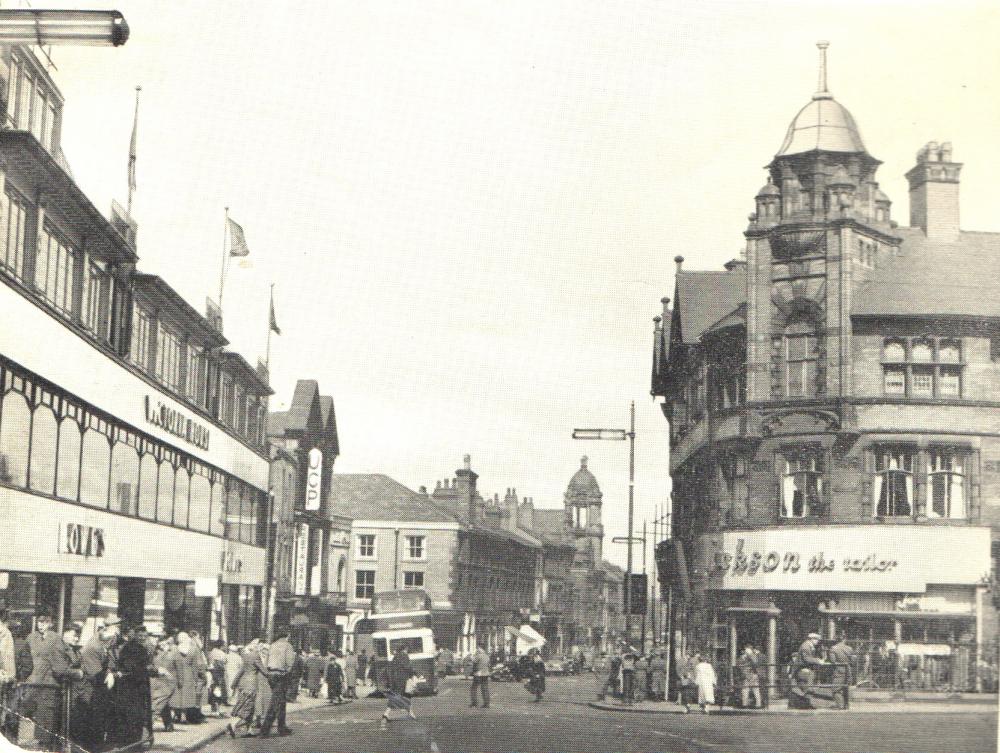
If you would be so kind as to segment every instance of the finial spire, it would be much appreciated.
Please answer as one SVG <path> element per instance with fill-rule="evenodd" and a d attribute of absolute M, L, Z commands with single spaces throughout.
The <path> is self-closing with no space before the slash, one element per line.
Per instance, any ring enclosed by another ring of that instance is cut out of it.
<path fill-rule="evenodd" d="M 829 46 L 829 41 L 820 41 L 816 43 L 819 50 L 819 64 L 818 85 L 817 92 L 814 94 L 813 99 L 820 99 L 831 98 L 827 83 L 827 55 L 826 51 Z"/>
<path fill-rule="evenodd" d="M 586 470 L 588 462 L 588 458 L 585 454 L 581 459 L 581 468 Z"/>

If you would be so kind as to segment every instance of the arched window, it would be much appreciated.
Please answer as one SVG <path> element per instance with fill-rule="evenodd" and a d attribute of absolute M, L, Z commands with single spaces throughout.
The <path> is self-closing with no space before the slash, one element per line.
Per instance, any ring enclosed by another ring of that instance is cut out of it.
<path fill-rule="evenodd" d="M 56 495 L 61 498 L 76 501 L 79 495 L 81 436 L 80 426 L 74 418 L 67 416 L 61 420 L 59 431 L 57 479 L 56 484 Z"/>
<path fill-rule="evenodd" d="M 915 362 L 931 362 L 934 360 L 933 355 L 933 347 L 932 343 L 926 340 L 916 340 L 912 343 L 911 350 L 911 360 Z"/>
<path fill-rule="evenodd" d="M 784 334 L 784 353 L 786 364 L 786 397 L 810 397 L 817 394 L 818 341 L 814 325 L 810 322 L 799 320 L 788 325 Z"/>
<path fill-rule="evenodd" d="M 107 436 L 103 433 L 94 428 L 87 428 L 83 438 L 81 473 L 81 490 L 80 501 L 91 506 L 106 508 L 108 504 L 108 490 L 111 450 Z"/>
<path fill-rule="evenodd" d="M 227 530 L 226 494 L 224 485 L 220 479 L 216 479 L 213 483 L 211 492 L 212 496 L 211 507 L 210 532 L 215 535 L 222 536 L 226 534 Z"/>
<path fill-rule="evenodd" d="M 112 510 L 133 516 L 137 514 L 138 500 L 140 463 L 138 453 L 134 447 L 122 441 L 117 441 L 112 449 L 111 474 Z"/>
<path fill-rule="evenodd" d="M 30 489 L 47 494 L 53 494 L 55 489 L 58 424 L 54 413 L 48 406 L 42 405 L 36 406 L 32 423 L 31 438 Z"/>
<path fill-rule="evenodd" d="M 157 499 L 157 491 L 159 471 L 156 457 L 148 446 L 141 457 L 140 472 L 140 482 L 138 500 L 138 513 L 141 518 L 152 520 L 156 519 Z"/>
<path fill-rule="evenodd" d="M 961 360 L 961 346 L 958 340 L 947 339 L 941 341 L 939 346 L 938 357 L 939 362 L 944 363 L 959 363 Z"/>
<path fill-rule="evenodd" d="M 163 458 L 160 463 L 158 478 L 156 519 L 161 522 L 173 523 L 173 512 L 175 477 L 175 470 L 170 458 Z"/>
<path fill-rule="evenodd" d="M 175 483 L 174 506 L 174 512 L 173 521 L 175 526 L 187 528 L 188 524 L 190 477 L 186 464 L 181 463 L 176 470 Z"/>
<path fill-rule="evenodd" d="M 911 516 L 913 508 L 913 455 L 910 451 L 893 448 L 880 450 L 876 455 L 876 471 L 873 488 L 876 513 L 878 517 Z"/>
<path fill-rule="evenodd" d="M 30 434 L 31 414 L 26 399 L 19 393 L 11 391 L 3 398 L 2 413 L 0 413 L 0 482 L 23 487 L 27 484 L 28 444 L 24 439 Z"/>
<path fill-rule="evenodd" d="M 884 348 L 884 360 L 894 362 L 906 362 L 906 351 L 904 343 L 901 340 L 891 339 L 885 341 Z"/>
<path fill-rule="evenodd" d="M 189 525 L 191 529 L 203 532 L 210 532 L 211 484 L 209 478 L 199 470 L 191 475 Z"/>

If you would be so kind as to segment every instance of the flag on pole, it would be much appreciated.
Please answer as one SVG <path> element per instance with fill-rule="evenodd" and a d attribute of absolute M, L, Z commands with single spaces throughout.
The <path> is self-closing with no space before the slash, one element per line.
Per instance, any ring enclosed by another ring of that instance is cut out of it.
<path fill-rule="evenodd" d="M 230 237 L 230 250 L 229 255 L 233 257 L 244 257 L 249 255 L 249 249 L 247 245 L 243 229 L 240 225 L 227 217 Z"/>
<path fill-rule="evenodd" d="M 270 307 L 269 326 L 271 331 L 278 335 L 282 334 L 280 329 L 276 321 L 273 296 L 273 287 L 272 285 Z"/>
<path fill-rule="evenodd" d="M 137 126 L 138 104 L 138 93 L 142 88 L 137 87 L 136 101 L 135 106 L 133 127 L 131 135 L 128 163 L 128 185 L 130 192 L 136 190 L 136 169 L 137 147 Z"/>

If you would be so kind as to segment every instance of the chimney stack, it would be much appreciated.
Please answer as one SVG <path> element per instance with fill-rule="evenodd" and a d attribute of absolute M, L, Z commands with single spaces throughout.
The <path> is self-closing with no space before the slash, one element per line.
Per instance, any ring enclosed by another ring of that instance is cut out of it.
<path fill-rule="evenodd" d="M 471 470 L 471 457 L 467 453 L 464 457 L 463 468 L 456 471 L 454 486 L 458 493 L 456 502 L 460 505 L 467 504 L 469 513 L 469 522 L 474 525 L 478 523 L 479 512 L 476 500 L 476 482 L 479 476 Z"/>
<path fill-rule="evenodd" d="M 960 233 L 959 215 L 959 176 L 963 164 L 952 162 L 952 146 L 948 141 L 942 144 L 932 141 L 919 150 L 916 157 L 917 164 L 905 175 L 909 183 L 910 213 L 910 227 L 921 227 L 930 241 L 954 241 Z"/>

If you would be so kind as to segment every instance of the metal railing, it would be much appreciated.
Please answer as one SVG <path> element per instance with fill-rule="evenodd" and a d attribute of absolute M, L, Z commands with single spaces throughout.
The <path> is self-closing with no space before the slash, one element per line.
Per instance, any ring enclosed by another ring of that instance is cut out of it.
<path fill-rule="evenodd" d="M 8 741 L 26 750 L 50 751 L 62 753 L 88 753 L 71 739 L 71 721 L 73 717 L 73 700 L 75 683 L 83 680 L 66 680 L 57 686 L 22 683 L 6 683 L 0 687 L 0 732 Z"/>

